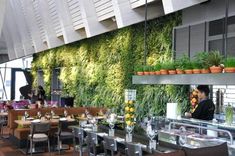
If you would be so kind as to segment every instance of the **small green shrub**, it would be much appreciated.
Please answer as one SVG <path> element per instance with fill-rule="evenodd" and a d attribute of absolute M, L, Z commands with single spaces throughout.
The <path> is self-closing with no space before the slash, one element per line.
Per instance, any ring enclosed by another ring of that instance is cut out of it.
<path fill-rule="evenodd" d="M 161 69 L 166 70 L 175 70 L 176 68 L 175 67 L 175 63 L 173 62 L 166 62 L 161 65 Z"/>
<path fill-rule="evenodd" d="M 210 66 L 209 61 L 208 63 L 209 53 L 207 52 L 199 52 L 194 56 L 194 60 L 200 64 L 201 64 L 202 68 L 201 66 L 201 69 L 208 69 Z"/>
<path fill-rule="evenodd" d="M 161 69 L 161 65 L 160 64 L 156 64 L 155 67 L 155 71 L 160 71 Z"/>
<path fill-rule="evenodd" d="M 220 53 L 219 51 L 211 51 L 209 54 L 208 58 L 208 62 L 211 68 L 211 66 L 220 66 L 223 62 L 223 57 Z"/>
<path fill-rule="evenodd" d="M 231 67 L 235 67 L 235 57 L 230 57 L 226 59 L 225 58 L 224 65 L 224 66 L 228 68 Z"/>

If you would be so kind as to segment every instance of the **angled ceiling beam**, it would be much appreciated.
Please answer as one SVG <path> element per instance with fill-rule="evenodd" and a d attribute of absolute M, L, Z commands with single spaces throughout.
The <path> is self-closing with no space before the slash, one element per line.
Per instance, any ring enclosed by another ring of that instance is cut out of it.
<path fill-rule="evenodd" d="M 5 12 L 6 3 L 6 0 L 1 0 L 0 3 L 0 35 L 1 35 L 4 18 Z"/>
<path fill-rule="evenodd" d="M 172 13 L 177 11 L 180 10 L 184 9 L 188 7 L 195 6 L 193 5 L 199 4 L 208 0 L 162 0 L 163 5 L 165 13 L 166 14 Z"/>

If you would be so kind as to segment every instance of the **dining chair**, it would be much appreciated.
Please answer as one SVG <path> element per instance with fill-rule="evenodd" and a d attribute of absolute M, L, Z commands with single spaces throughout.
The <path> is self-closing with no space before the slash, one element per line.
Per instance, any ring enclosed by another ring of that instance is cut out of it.
<path fill-rule="evenodd" d="M 104 148 L 105 156 L 108 156 L 108 151 L 111 152 L 111 156 L 114 156 L 117 152 L 117 142 L 114 138 L 106 136 L 104 136 L 103 139 L 104 139 L 103 142 Z"/>
<path fill-rule="evenodd" d="M 103 146 L 102 148 L 98 141 L 98 137 L 96 133 L 91 132 L 87 132 L 87 137 L 86 139 L 88 147 L 88 156 L 103 156 L 105 155 L 103 150 Z"/>
<path fill-rule="evenodd" d="M 73 130 L 73 137 L 74 135 L 73 141 L 74 149 L 74 153 L 76 153 L 76 151 L 79 151 L 79 156 L 83 156 L 83 152 L 86 147 L 86 145 L 84 141 L 84 131 L 83 129 L 78 127 L 74 127 Z M 78 145 L 76 141 L 78 140 Z"/>
<path fill-rule="evenodd" d="M 37 143 L 42 142 L 47 142 L 48 147 L 48 151 L 50 154 L 50 142 L 49 138 L 50 124 L 48 122 L 44 123 L 36 123 L 32 122 L 31 125 L 30 129 L 30 133 L 28 137 L 28 139 L 30 143 L 30 155 L 32 155 L 34 145 Z M 27 149 L 27 154 L 28 152 L 28 147 Z"/>
<path fill-rule="evenodd" d="M 61 147 L 63 139 L 64 140 L 72 140 L 73 142 L 74 136 L 74 135 L 72 131 L 69 127 L 70 126 L 77 124 L 75 123 L 77 122 L 73 122 L 67 121 L 68 120 L 62 121 L 60 119 L 59 123 L 58 130 L 55 134 L 55 136 L 57 139 L 57 147 L 60 155 L 61 151 Z"/>
<path fill-rule="evenodd" d="M 4 128 L 6 127 L 7 123 L 7 117 L 3 116 L 0 116 L 0 138 L 2 138 L 4 133 Z"/>
<path fill-rule="evenodd" d="M 125 152 L 127 156 L 142 156 L 142 151 L 141 146 L 136 144 L 130 143 L 126 143 L 126 147 Z"/>

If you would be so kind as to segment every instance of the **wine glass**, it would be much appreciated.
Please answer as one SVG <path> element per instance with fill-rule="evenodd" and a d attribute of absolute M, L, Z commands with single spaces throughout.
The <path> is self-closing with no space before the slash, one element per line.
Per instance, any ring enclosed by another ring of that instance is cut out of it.
<path fill-rule="evenodd" d="M 68 114 L 67 110 L 64 110 L 64 115 L 66 118 Z"/>
<path fill-rule="evenodd" d="M 114 114 L 111 114 L 108 116 L 107 121 L 109 123 L 110 131 L 109 129 L 109 134 L 110 136 L 114 136 L 114 129 L 117 118 L 116 120 L 116 114 L 112 113 Z"/>
<path fill-rule="evenodd" d="M 179 143 L 182 147 L 183 146 L 185 145 L 187 141 L 186 132 L 186 128 L 183 126 L 182 125 L 179 129 L 181 133 L 179 137 Z"/>
<path fill-rule="evenodd" d="M 51 115 L 52 117 L 55 116 L 55 113 L 52 109 L 51 111 Z"/>
<path fill-rule="evenodd" d="M 41 119 L 42 115 L 40 111 L 38 111 L 37 114 L 38 118 Z"/>
<path fill-rule="evenodd" d="M 26 110 L 24 113 L 24 114 L 26 120 L 29 116 L 28 112 Z"/>
<path fill-rule="evenodd" d="M 126 138 L 127 143 L 128 142 L 132 142 L 132 132 L 134 128 L 134 125 L 127 125 L 126 128 L 127 133 Z"/>

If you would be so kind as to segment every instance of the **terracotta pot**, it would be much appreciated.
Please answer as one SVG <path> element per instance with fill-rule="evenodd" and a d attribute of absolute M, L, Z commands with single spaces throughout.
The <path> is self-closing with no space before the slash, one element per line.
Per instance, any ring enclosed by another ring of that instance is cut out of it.
<path fill-rule="evenodd" d="M 201 70 L 199 69 L 193 69 L 193 73 L 196 74 L 200 74 L 201 72 Z"/>
<path fill-rule="evenodd" d="M 229 68 L 224 68 L 225 73 L 235 73 L 235 67 L 227 67 Z"/>
<path fill-rule="evenodd" d="M 176 69 L 177 74 L 184 74 L 184 70 L 178 69 Z"/>
<path fill-rule="evenodd" d="M 188 70 L 184 70 L 185 74 L 193 74 L 193 70 L 191 69 L 186 69 Z"/>
<path fill-rule="evenodd" d="M 162 70 L 164 69 L 160 70 L 161 75 L 168 75 L 168 70 Z"/>
<path fill-rule="evenodd" d="M 155 75 L 155 72 L 149 72 L 149 75 Z"/>
<path fill-rule="evenodd" d="M 155 75 L 160 75 L 162 73 L 159 71 L 155 71 Z"/>
<path fill-rule="evenodd" d="M 140 76 L 144 75 L 144 72 L 137 72 L 136 74 Z"/>
<path fill-rule="evenodd" d="M 210 71 L 209 69 L 201 69 L 201 73 L 203 74 L 207 74 L 211 72 Z"/>
<path fill-rule="evenodd" d="M 151 73 L 149 72 L 144 71 L 144 75 L 149 75 Z"/>
<path fill-rule="evenodd" d="M 223 69 L 222 67 L 218 66 L 214 66 L 210 67 L 211 74 L 212 73 L 222 73 Z"/>
<path fill-rule="evenodd" d="M 176 74 L 176 70 L 170 70 L 168 71 L 170 75 L 172 75 Z"/>

